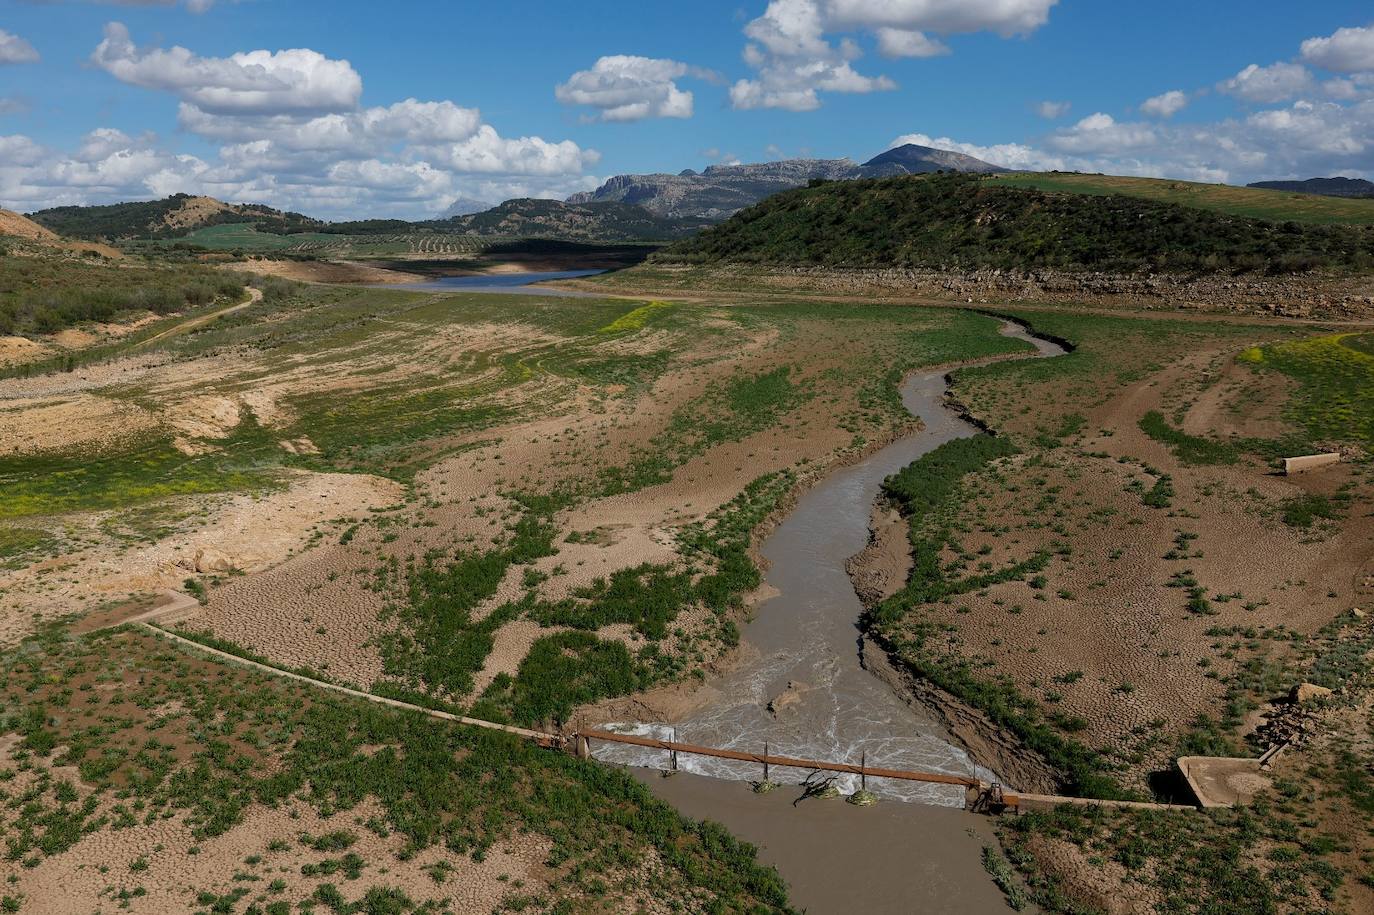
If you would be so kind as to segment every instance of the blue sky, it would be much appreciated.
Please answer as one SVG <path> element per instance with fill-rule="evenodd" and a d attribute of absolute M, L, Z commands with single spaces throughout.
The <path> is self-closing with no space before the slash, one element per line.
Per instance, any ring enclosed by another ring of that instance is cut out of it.
<path fill-rule="evenodd" d="M 1341 174 L 1374 177 L 1374 11 L 1366 1 L 1105 3 L 1088 0 L 704 0 L 690 4 L 613 2 L 397 2 L 388 5 L 332 0 L 0 0 L 0 204 L 25 211 L 51 205 L 155 197 L 178 190 L 267 203 L 329 217 L 436 214 L 459 197 L 557 196 L 594 186 L 609 175 L 801 156 L 869 158 L 901 139 L 956 148 L 1011 167 L 1081 169 L 1239 183 L 1260 178 Z"/>

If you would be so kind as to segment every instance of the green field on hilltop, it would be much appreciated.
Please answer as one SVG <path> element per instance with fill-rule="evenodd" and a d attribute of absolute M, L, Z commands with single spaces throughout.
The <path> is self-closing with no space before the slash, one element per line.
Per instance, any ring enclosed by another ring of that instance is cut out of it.
<path fill-rule="evenodd" d="M 1049 173 L 1016 173 L 997 176 L 996 182 L 1010 186 L 1036 189 L 1049 192 L 1066 192 L 1099 196 L 1116 194 L 1193 207 L 1239 216 L 1276 221 L 1293 221 L 1315 224 L 1347 224 L 1374 225 L 1374 199 L 1339 198 L 1265 189 L 1164 179 L 1053 172 Z"/>
<path fill-rule="evenodd" d="M 477 253 L 507 239 L 424 232 L 355 235 L 313 232 L 282 234 L 261 231 L 252 223 L 230 223 L 204 227 L 178 237 L 161 239 L 154 244 L 164 247 L 188 245 L 212 251 L 231 251 L 247 253 L 287 253 L 337 257 L 387 256 L 409 254 L 445 255 Z"/>
<path fill-rule="evenodd" d="M 340 241 L 340 237 L 311 232 L 291 234 L 279 234 L 259 231 L 253 223 L 228 223 L 203 227 L 182 236 L 159 240 L 162 245 L 188 244 L 211 250 L 278 251 L 297 248 L 306 243 L 313 242 L 320 243 Z"/>

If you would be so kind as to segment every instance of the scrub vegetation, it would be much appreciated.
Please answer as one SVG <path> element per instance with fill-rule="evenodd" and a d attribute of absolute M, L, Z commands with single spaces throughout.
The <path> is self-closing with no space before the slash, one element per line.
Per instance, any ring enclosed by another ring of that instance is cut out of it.
<path fill-rule="evenodd" d="M 229 274 L 200 267 L 134 266 L 116 265 L 88 259 L 0 256 L 0 336 L 24 334 L 51 334 L 86 322 L 118 322 L 150 315 L 159 316 L 244 298 L 243 281 Z"/>
<path fill-rule="evenodd" d="M 472 880 L 501 885 L 484 859 L 511 844 L 543 847 L 542 859 L 503 893 L 507 906 L 567 911 L 609 896 L 690 898 L 721 912 L 787 911 L 786 893 L 775 873 L 754 863 L 753 851 L 717 827 L 688 822 L 623 773 L 537 749 L 504 735 L 452 726 L 413 714 L 347 700 L 263 675 L 205 661 L 164 645 L 154 636 L 116 631 L 75 639 L 48 630 L 7 654 L 0 680 L 5 709 L 0 730 L 18 741 L 5 771 L 7 804 L 0 816 L 8 862 L 34 873 L 91 835 L 156 836 L 175 830 L 207 848 L 263 808 L 304 811 L 347 826 L 311 838 L 287 831 L 256 836 L 260 853 L 247 870 L 260 874 L 245 882 L 229 873 L 183 898 L 159 889 L 160 905 L 192 911 L 240 911 L 280 900 L 293 908 L 326 897 L 341 876 L 349 898 L 399 896 L 388 884 L 420 857 Z M 262 863 L 300 842 L 314 854 L 278 891 L 266 885 L 274 869 Z M 454 911 L 456 887 L 436 879 L 423 899 L 372 911 Z M 386 858 L 367 858 L 355 853 L 360 834 L 385 839 Z M 365 804 L 377 811 L 359 826 L 347 814 Z M 172 852 L 159 846 L 148 853 L 163 872 Z M 366 895 L 345 884 L 369 873 Z M 228 905 L 219 902 L 237 886 L 247 889 Z"/>
<path fill-rule="evenodd" d="M 1323 269 L 1358 272 L 1374 264 L 1374 226 L 1313 225 L 1292 221 L 1277 223 L 1133 197 L 1048 193 L 975 176 L 956 174 L 822 183 L 774 195 L 723 223 L 666 249 L 653 259 L 663 263 L 790 265 L 845 268 L 1031 269 L 1049 268 L 1130 273 L 1141 271 L 1225 271 L 1281 274 Z"/>

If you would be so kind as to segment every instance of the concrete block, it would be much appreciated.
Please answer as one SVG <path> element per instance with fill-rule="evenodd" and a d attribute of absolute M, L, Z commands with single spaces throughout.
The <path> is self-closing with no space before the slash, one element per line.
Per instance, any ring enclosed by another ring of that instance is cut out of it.
<path fill-rule="evenodd" d="M 1284 459 L 1285 474 L 1290 475 L 1326 466 L 1340 462 L 1342 456 L 1338 453 L 1325 453 Z"/>

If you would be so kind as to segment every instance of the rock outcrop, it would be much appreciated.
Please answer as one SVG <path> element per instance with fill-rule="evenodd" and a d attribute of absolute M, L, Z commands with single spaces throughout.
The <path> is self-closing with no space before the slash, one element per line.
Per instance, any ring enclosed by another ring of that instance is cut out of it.
<path fill-rule="evenodd" d="M 850 269 L 819 267 L 721 267 L 714 268 L 722 280 L 736 273 L 755 285 L 763 284 L 791 291 L 844 295 L 927 297 L 971 303 L 1073 303 L 1109 307 L 1159 308 L 1330 320 L 1368 319 L 1374 316 L 1374 277 L 1330 277 L 1312 273 L 1273 278 L 1259 275 L 1117 274 L 1038 270 L 1017 271 L 1007 270 L 948 271 L 912 269 Z"/>

